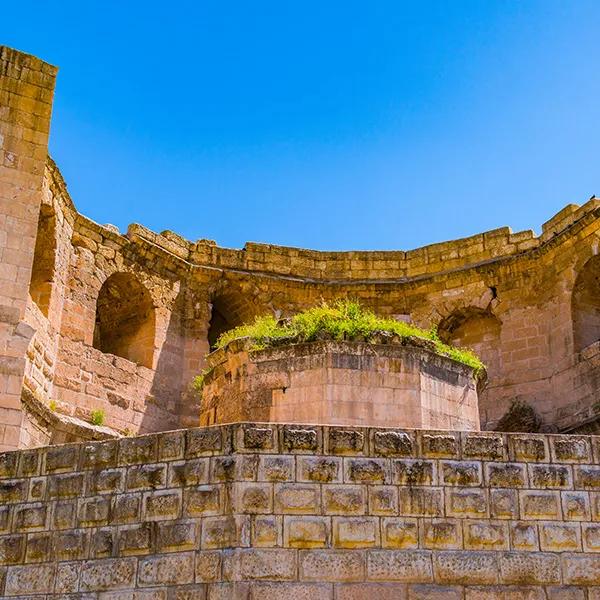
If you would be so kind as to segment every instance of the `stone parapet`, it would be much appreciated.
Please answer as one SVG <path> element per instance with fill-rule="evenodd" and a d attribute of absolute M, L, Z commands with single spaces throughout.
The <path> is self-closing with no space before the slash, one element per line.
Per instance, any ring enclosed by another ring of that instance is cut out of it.
<path fill-rule="evenodd" d="M 103 597 L 136 598 L 293 598 L 338 599 L 364 598 L 373 593 L 396 599 L 454 598 L 464 600 L 514 598 L 594 600 L 600 597 L 600 437 L 451 432 L 245 423 L 237 425 L 175 431 L 134 438 L 39 448 L 0 454 L 0 596 L 86 599 Z"/>

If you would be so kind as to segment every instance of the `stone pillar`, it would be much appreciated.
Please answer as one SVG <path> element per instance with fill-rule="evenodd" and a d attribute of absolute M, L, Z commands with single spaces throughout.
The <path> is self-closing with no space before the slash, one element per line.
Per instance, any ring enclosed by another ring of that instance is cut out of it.
<path fill-rule="evenodd" d="M 24 445 L 24 420 L 20 398 L 28 346 L 35 331 L 23 321 L 28 298 L 45 166 L 48 152 L 48 141 L 56 68 L 34 57 L 0 45 L 0 450 L 14 449 Z"/>

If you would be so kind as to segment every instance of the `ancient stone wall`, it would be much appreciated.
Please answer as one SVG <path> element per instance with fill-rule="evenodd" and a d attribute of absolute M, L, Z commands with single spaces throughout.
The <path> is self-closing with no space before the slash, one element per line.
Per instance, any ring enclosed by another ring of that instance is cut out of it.
<path fill-rule="evenodd" d="M 3 297 L 1 304 L 0 448 L 33 444 L 27 432 L 37 428 L 20 401 L 22 385 L 65 416 L 88 421 L 92 411 L 103 411 L 108 426 L 120 431 L 143 432 L 199 424 L 199 399 L 188 387 L 206 365 L 205 356 L 221 331 L 266 313 L 287 316 L 321 301 L 353 296 L 375 311 L 426 327 L 437 326 L 443 340 L 471 346 L 487 363 L 489 384 L 479 400 L 482 428 L 494 429 L 516 399 L 528 403 L 537 413 L 545 430 L 594 431 L 599 427 L 597 336 L 600 331 L 599 255 L 600 200 L 592 199 L 582 206 L 569 205 L 543 225 L 539 237 L 531 231 L 512 233 L 508 227 L 406 252 L 322 252 L 250 243 L 240 250 L 221 248 L 209 240 L 188 241 L 172 232 L 154 233 L 139 225 L 131 225 L 126 233 L 93 222 L 77 212 L 56 165 L 46 156 L 55 68 L 31 56 L 1 48 L 0 181 Z M 140 305 L 126 307 L 117 297 L 134 288 Z M 128 309 L 146 316 L 132 331 L 125 324 Z"/>
<path fill-rule="evenodd" d="M 208 359 L 211 369 L 203 380 L 201 426 L 253 420 L 275 423 L 296 422 L 335 425 L 449 429 L 479 431 L 479 417 L 477 397 L 479 380 L 473 369 L 439 354 L 424 340 L 404 344 L 388 343 L 325 341 L 277 346 L 260 350 L 248 350 L 242 338 L 211 354 Z"/>
<path fill-rule="evenodd" d="M 26 352 L 34 331 L 24 320 L 36 241 L 36 229 L 41 205 L 44 170 L 47 158 L 47 142 L 49 133 L 56 68 L 36 58 L 4 47 L 0 48 L 0 284 L 0 449 L 16 448 L 28 444 L 20 398 L 26 363 Z"/>
<path fill-rule="evenodd" d="M 347 600 L 376 596 L 387 599 L 504 600 L 597 600 L 600 596 L 600 437 L 470 433 L 284 425 L 240 424 L 99 442 L 48 447 L 0 454 L 0 596 L 55 599 L 122 598 L 270 599 L 287 598 Z"/>

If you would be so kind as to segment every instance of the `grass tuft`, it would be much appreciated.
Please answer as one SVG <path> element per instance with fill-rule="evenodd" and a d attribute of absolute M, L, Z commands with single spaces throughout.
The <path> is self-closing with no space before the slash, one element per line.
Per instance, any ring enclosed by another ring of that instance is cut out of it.
<path fill-rule="evenodd" d="M 279 321 L 272 316 L 257 317 L 253 323 L 239 326 L 222 334 L 217 341 L 216 348 L 223 348 L 235 339 L 249 338 L 253 341 L 252 349 L 261 349 L 285 343 L 297 343 L 314 341 L 320 339 L 349 340 L 359 340 L 370 341 L 380 334 L 393 334 L 403 340 L 418 338 L 432 342 L 436 351 L 441 354 L 471 367 L 479 374 L 486 368 L 479 358 L 469 349 L 455 347 L 444 343 L 440 339 L 435 328 L 424 330 L 412 325 L 389 318 L 381 317 L 361 306 L 359 302 L 351 300 L 340 300 L 331 305 L 324 303 L 299 313 L 290 319 Z"/>

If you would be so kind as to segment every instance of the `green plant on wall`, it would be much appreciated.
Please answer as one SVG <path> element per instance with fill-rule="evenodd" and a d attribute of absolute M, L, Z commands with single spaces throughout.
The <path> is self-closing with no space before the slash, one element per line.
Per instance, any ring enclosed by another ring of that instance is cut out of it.
<path fill-rule="evenodd" d="M 105 414 L 103 410 L 102 409 L 92 410 L 90 417 L 90 421 L 92 425 L 100 426 L 104 424 L 105 418 Z"/>
<path fill-rule="evenodd" d="M 236 327 L 222 334 L 217 341 L 216 348 L 223 348 L 235 339 L 246 338 L 252 340 L 252 349 L 260 349 L 286 343 L 295 343 L 308 342 L 322 339 L 371 341 L 381 334 L 393 335 L 402 340 L 414 338 L 430 341 L 437 352 L 469 366 L 479 373 L 485 369 L 480 359 L 469 349 L 455 347 L 444 343 L 439 337 L 436 329 L 425 330 L 410 324 L 387 317 L 382 317 L 363 307 L 359 302 L 352 300 L 340 300 L 332 304 L 324 303 L 299 313 L 285 321 L 278 320 L 271 316 L 257 317 L 253 323 Z M 206 373 L 202 373 L 199 383 L 200 392 Z"/>

